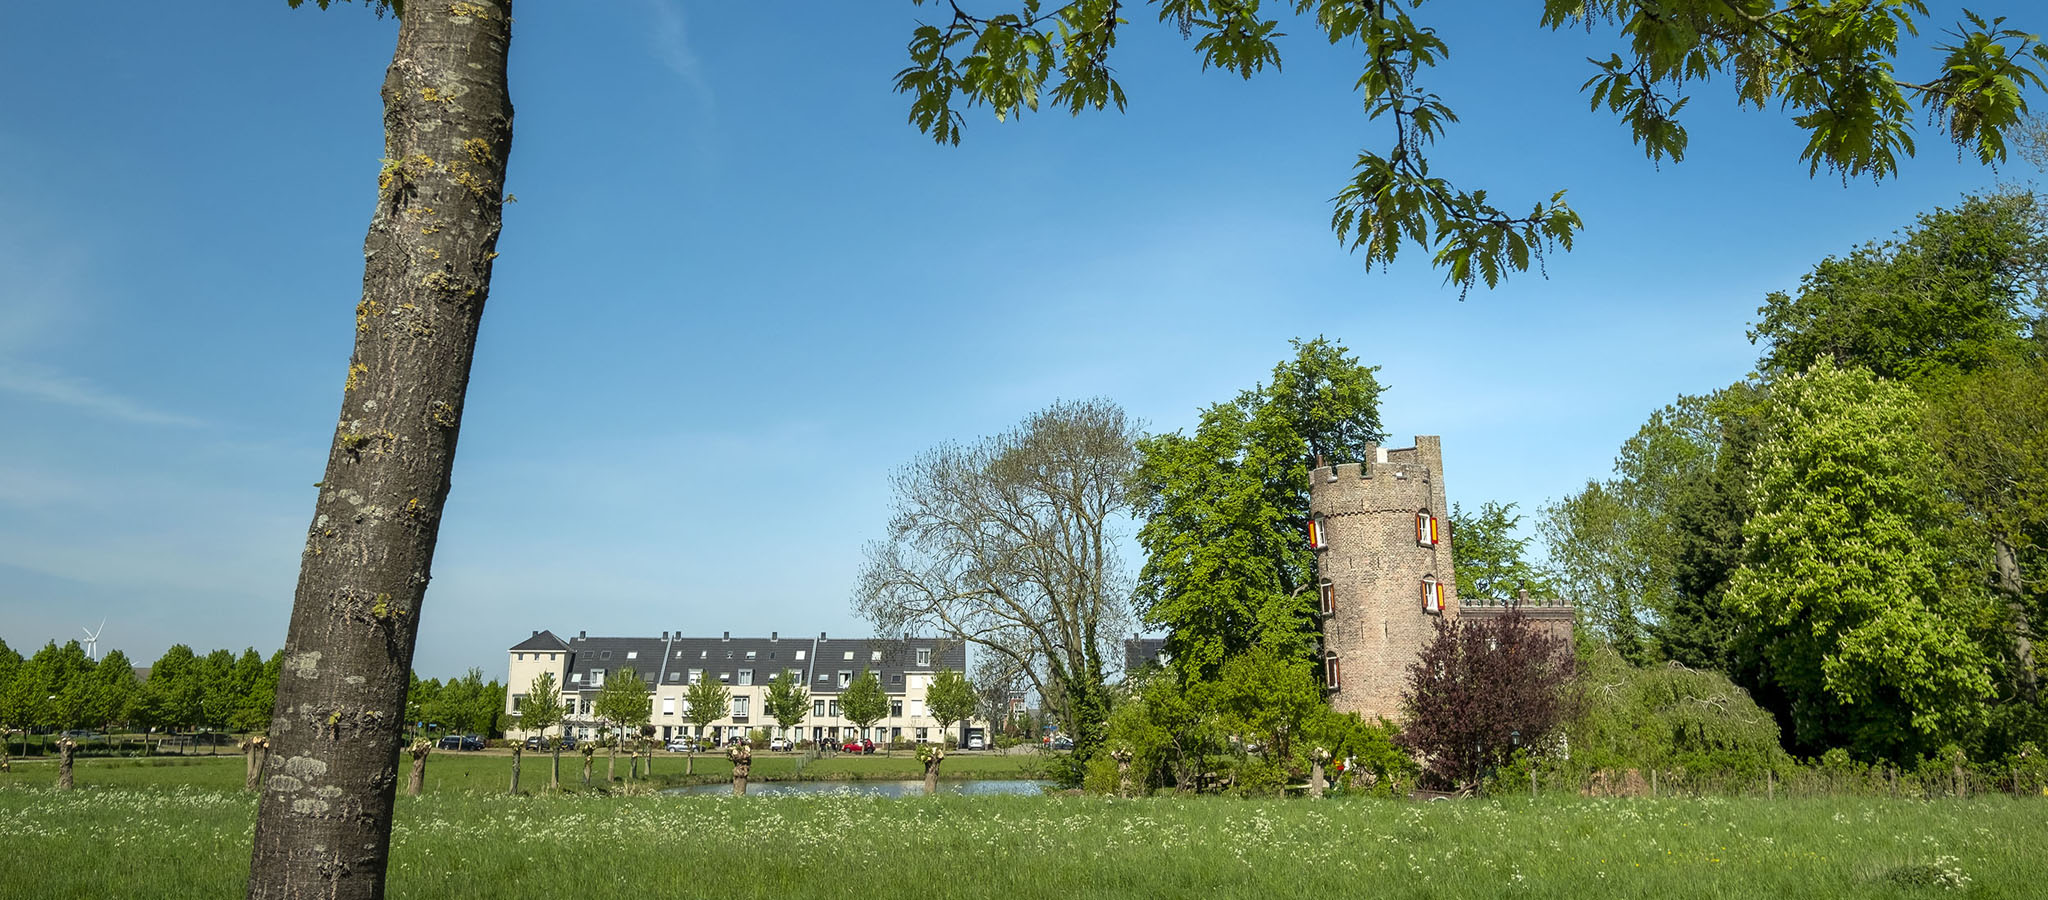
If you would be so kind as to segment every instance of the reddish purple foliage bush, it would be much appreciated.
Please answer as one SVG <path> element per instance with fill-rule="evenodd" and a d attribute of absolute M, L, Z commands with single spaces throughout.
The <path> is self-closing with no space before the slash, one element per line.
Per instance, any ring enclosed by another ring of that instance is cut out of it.
<path fill-rule="evenodd" d="M 1483 776 L 1510 762 L 1517 747 L 1542 746 L 1564 719 L 1566 707 L 1565 687 L 1573 673 L 1573 657 L 1567 641 L 1538 630 L 1518 611 L 1490 620 L 1438 620 L 1434 637 L 1411 667 L 1405 701 L 1407 716 L 1398 743 L 1425 756 L 1425 777 L 1442 788 L 1474 787 Z"/>

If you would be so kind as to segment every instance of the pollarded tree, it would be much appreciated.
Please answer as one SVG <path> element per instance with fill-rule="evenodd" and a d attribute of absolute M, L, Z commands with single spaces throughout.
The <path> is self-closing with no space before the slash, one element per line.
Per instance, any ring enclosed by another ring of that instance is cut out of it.
<path fill-rule="evenodd" d="M 1974 635 L 2003 617 L 1970 566 L 1938 492 L 1935 456 L 1919 433 L 1920 403 L 1908 387 L 1878 379 L 1865 369 L 1839 369 L 1825 356 L 1808 373 L 1780 380 L 1772 390 L 1767 416 L 1771 431 L 1753 459 L 1754 511 L 1744 527 L 1745 555 L 1725 601 L 1760 649 L 1764 681 L 1786 698 L 1795 745 L 1812 753 L 1841 745 L 1860 757 L 1907 760 L 1968 736 L 1982 722 L 1993 687 L 1989 659 Z"/>
<path fill-rule="evenodd" d="M 518 710 L 519 726 L 522 730 L 545 738 L 546 729 L 563 725 L 566 711 L 553 671 L 543 671 L 534 678 Z M 559 736 L 548 743 L 553 755 L 549 783 L 550 790 L 559 790 L 559 765 L 561 741 Z"/>
<path fill-rule="evenodd" d="M 928 713 L 941 724 L 941 730 L 949 732 L 954 724 L 971 718 L 980 702 L 974 687 L 962 673 L 949 669 L 942 669 L 934 677 L 926 691 L 925 702 Z"/>
<path fill-rule="evenodd" d="M 1194 433 L 1154 435 L 1138 442 L 1142 463 L 1134 480 L 1134 502 L 1146 520 L 1137 537 L 1147 557 L 1136 590 L 1136 602 L 1148 624 L 1168 631 L 1166 650 L 1179 678 L 1213 681 L 1228 658 L 1259 645 L 1304 661 L 1313 658 L 1316 631 L 1314 555 L 1306 540 L 1309 472 L 1318 456 L 1330 462 L 1362 461 L 1368 445 L 1382 438 L 1375 367 L 1362 365 L 1341 343 L 1321 338 L 1293 342 L 1294 356 L 1274 366 L 1271 381 L 1204 410 Z"/>
<path fill-rule="evenodd" d="M 1128 481 L 1137 464 L 1135 425 L 1114 402 L 1099 400 L 1058 403 L 1028 417 L 1017 429 L 967 446 L 946 444 L 924 453 L 891 477 L 895 505 L 887 540 L 870 544 L 853 605 L 881 633 L 937 632 L 1008 658 L 1026 675 L 1076 740 L 1076 753 L 1085 756 L 1099 743 L 1108 708 L 1103 661 L 1130 620 L 1129 595 L 1116 546 L 1129 505 Z"/>
<path fill-rule="evenodd" d="M 869 737 L 869 730 L 875 722 L 886 716 L 889 710 L 889 698 L 883 690 L 879 677 L 871 670 L 864 670 L 842 691 L 840 698 L 841 714 L 858 726 L 862 737 Z"/>
<path fill-rule="evenodd" d="M 1922 116 L 1985 164 L 2005 159 L 2007 133 L 2019 131 L 2027 108 L 2023 92 L 2040 88 L 2048 53 L 2032 35 L 1965 12 L 1932 72 L 1916 79 L 1896 76 L 1893 62 L 1927 13 L 1924 3 L 1847 4 L 1760 0 L 1544 0 L 1537 16 L 1551 30 L 1615 27 L 1619 44 L 1607 58 L 1591 57 L 1591 76 L 1583 86 L 1593 104 L 1618 114 L 1652 161 L 1683 159 L 1689 137 L 1679 118 L 1688 86 L 1724 75 L 1741 105 L 1780 104 L 1810 136 L 1800 161 L 1850 177 L 1884 178 L 1914 151 L 1913 120 Z M 1364 50 L 1360 77 L 1366 118 L 1391 125 L 1383 150 L 1360 151 L 1352 179 L 1337 191 L 1332 223 L 1340 241 L 1363 253 L 1368 268 L 1389 262 L 1409 243 L 1430 252 L 1455 284 L 1495 283 L 1509 271 L 1524 271 L 1554 245 L 1569 248 L 1582 223 L 1559 190 L 1522 215 L 1496 204 L 1484 190 L 1462 190 L 1429 167 L 1429 150 L 1458 116 L 1423 80 L 1450 52 L 1444 38 L 1407 4 L 1304 0 L 1286 3 L 1156 0 L 1159 20 L 1180 28 L 1204 64 L 1248 78 L 1270 66 L 1279 69 L 1283 17 L 1338 44 Z M 1120 0 L 1025 1 L 1013 12 L 970 11 L 976 4 L 952 3 L 948 22 L 917 26 L 908 45 L 910 65 L 897 74 L 897 91 L 913 95 L 909 121 L 941 143 L 959 143 L 963 119 L 957 108 L 987 104 L 999 119 L 1036 109 L 1043 98 L 1073 113 L 1127 103 L 1109 63 L 1123 20 Z"/>
<path fill-rule="evenodd" d="M 651 718 L 651 696 L 648 685 L 632 667 L 625 667 L 607 675 L 593 703 L 593 712 L 612 732 L 607 769 L 607 783 L 614 779 L 617 751 L 629 733 L 638 734 L 638 728 Z"/>
<path fill-rule="evenodd" d="M 1424 755 L 1426 771 L 1442 786 L 1461 788 L 1476 785 L 1486 774 L 1509 762 L 1518 748 L 1543 746 L 1564 720 L 1564 689 L 1572 674 L 1573 658 L 1567 642 L 1537 630 L 1515 609 L 1494 619 L 1438 619 L 1435 636 L 1409 668 L 1409 684 L 1404 700 L 1407 715 L 1398 741 L 1406 748 Z"/>
<path fill-rule="evenodd" d="M 694 727 L 695 732 L 686 761 L 686 775 L 694 773 L 694 755 L 696 741 L 711 724 L 727 715 L 730 698 L 730 692 L 720 680 L 707 671 L 698 673 L 697 679 L 686 687 L 684 694 L 685 705 L 684 716 Z"/>
<path fill-rule="evenodd" d="M 765 712 L 776 721 L 785 738 L 793 732 L 801 734 L 800 725 L 812 710 L 810 695 L 799 675 L 790 669 L 777 674 L 770 683 L 764 698 Z"/>

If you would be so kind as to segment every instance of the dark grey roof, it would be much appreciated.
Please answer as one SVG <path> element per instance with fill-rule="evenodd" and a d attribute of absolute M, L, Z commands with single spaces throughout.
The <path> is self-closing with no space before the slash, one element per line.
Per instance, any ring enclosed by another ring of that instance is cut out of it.
<path fill-rule="evenodd" d="M 729 637 L 590 637 L 579 635 L 566 643 L 571 653 L 566 689 L 590 690 L 593 669 L 605 668 L 608 677 L 629 665 L 650 684 L 685 685 L 690 670 L 699 670 L 730 685 L 739 685 L 741 670 L 751 670 L 754 685 L 766 685 L 782 670 L 797 669 L 810 693 L 828 695 L 839 693 L 838 673 L 844 671 L 856 678 L 863 669 L 874 669 L 886 693 L 904 693 L 906 673 L 950 669 L 966 672 L 966 649 L 961 641 L 936 638 Z M 931 650 L 929 665 L 919 665 L 917 650 Z"/>
<path fill-rule="evenodd" d="M 549 630 L 535 631 L 532 637 L 509 648 L 510 651 L 561 651 L 567 649 L 567 644 Z"/>
<path fill-rule="evenodd" d="M 1124 670 L 1127 675 L 1132 674 L 1149 665 L 1163 664 L 1163 657 L 1166 640 L 1162 638 L 1146 638 L 1135 637 L 1124 640 L 1124 649 L 1125 659 Z"/>

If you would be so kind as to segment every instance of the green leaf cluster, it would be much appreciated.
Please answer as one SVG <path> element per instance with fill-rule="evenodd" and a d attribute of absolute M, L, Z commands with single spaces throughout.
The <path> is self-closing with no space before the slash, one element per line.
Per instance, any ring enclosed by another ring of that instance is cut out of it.
<path fill-rule="evenodd" d="M 2042 89 L 2048 52 L 2034 35 L 1968 12 L 1932 50 L 1940 57 L 1932 76 L 1917 82 L 1900 77 L 1895 64 L 1929 12 L 1923 2 L 1836 3 L 1766 0 L 1544 0 L 1539 24 L 1549 30 L 1612 30 L 1620 48 L 1586 60 L 1594 72 L 1581 86 L 1592 108 L 1617 115 L 1651 162 L 1683 160 L 1689 137 L 1682 121 L 1690 87 L 1722 76 L 1738 103 L 1761 108 L 1775 100 L 1809 136 L 1800 156 L 1815 175 L 1824 167 L 1845 177 L 1887 177 L 1913 152 L 1916 115 L 1986 164 L 2005 160 L 2007 136 L 2024 128 L 2028 91 Z M 1156 0 L 1159 19 L 1190 39 L 1203 68 L 1219 68 L 1246 79 L 1281 64 L 1282 22 L 1289 17 L 1335 44 L 1363 51 L 1357 79 L 1366 119 L 1386 126 L 1384 143 L 1358 153 L 1352 176 L 1333 197 L 1332 229 L 1368 266 L 1390 264 L 1406 245 L 1422 247 L 1461 290 L 1527 269 L 1553 247 L 1568 250 L 1584 223 L 1559 190 L 1527 207 L 1496 203 L 1484 189 L 1463 189 L 1430 169 L 1429 150 L 1459 117 L 1424 81 L 1451 54 L 1437 29 L 1417 18 L 1420 2 L 1356 3 L 1345 0 Z M 986 104 L 1000 121 L 1037 108 L 1042 92 L 1073 113 L 1128 102 L 1107 61 L 1125 21 L 1117 0 L 1076 0 L 1047 7 L 1039 0 L 1023 0 L 1010 12 L 983 14 L 950 3 L 950 19 L 916 26 L 895 88 L 912 96 L 910 122 L 941 143 L 958 144 L 964 122 L 959 109 Z"/>

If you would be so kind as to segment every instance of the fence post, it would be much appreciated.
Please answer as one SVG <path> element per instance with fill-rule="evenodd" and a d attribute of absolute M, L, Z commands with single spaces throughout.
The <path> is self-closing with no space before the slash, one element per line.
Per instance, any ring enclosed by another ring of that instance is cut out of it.
<path fill-rule="evenodd" d="M 1767 770 L 1767 800 L 1774 800 L 1775 794 L 1775 775 L 1774 770 Z"/>

